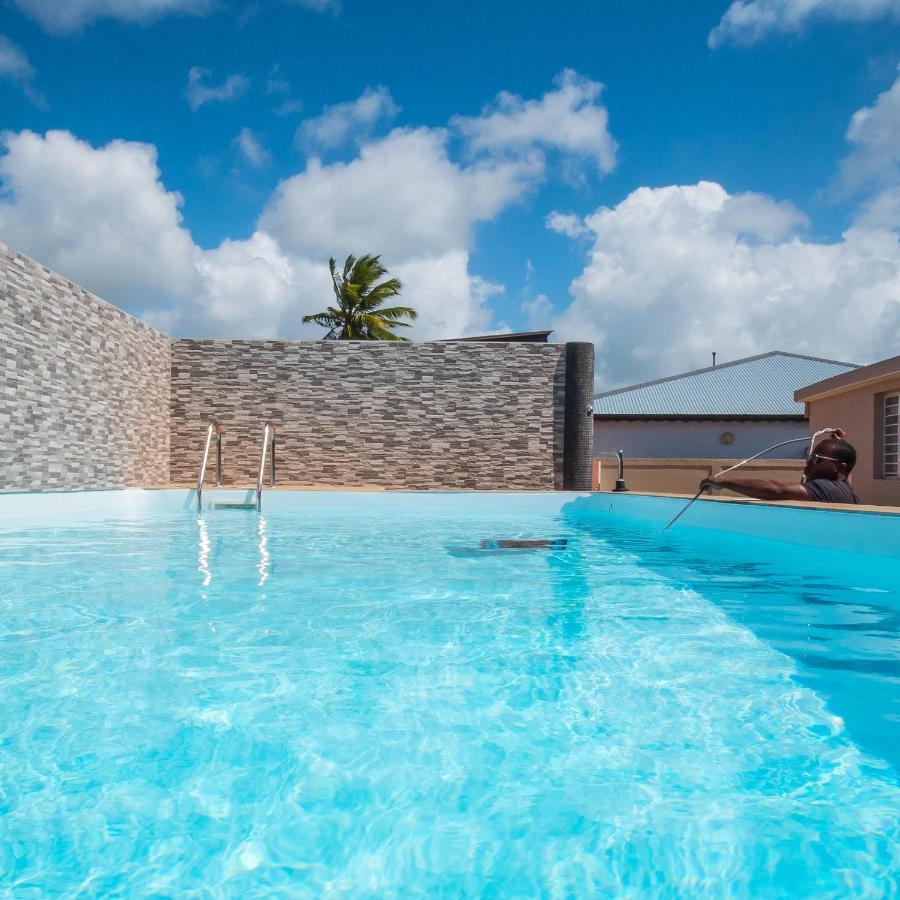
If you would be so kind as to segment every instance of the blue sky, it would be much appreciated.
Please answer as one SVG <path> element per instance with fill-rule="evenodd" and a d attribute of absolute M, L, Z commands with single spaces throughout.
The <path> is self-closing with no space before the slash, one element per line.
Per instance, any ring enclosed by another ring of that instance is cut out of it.
<path fill-rule="evenodd" d="M 0 11 L 0 186 L 0 238 L 170 333 L 198 336 L 318 336 L 298 318 L 328 304 L 327 256 L 380 251 L 422 316 L 413 337 L 446 337 L 506 328 L 553 327 L 558 338 L 595 340 L 601 388 L 706 364 L 713 349 L 722 361 L 774 348 L 863 362 L 896 353 L 900 342 L 900 0 L 695 0 L 687 4 L 656 2 L 463 3 L 451 8 L 427 3 L 308 0 L 7 0 Z"/>

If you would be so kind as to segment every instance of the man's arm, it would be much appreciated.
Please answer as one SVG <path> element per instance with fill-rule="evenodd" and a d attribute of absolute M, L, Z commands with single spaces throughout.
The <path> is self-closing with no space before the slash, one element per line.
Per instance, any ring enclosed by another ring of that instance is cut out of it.
<path fill-rule="evenodd" d="M 762 500 L 792 500 L 807 501 L 811 499 L 805 488 L 799 484 L 789 484 L 761 478 L 747 478 L 749 479 L 729 480 L 710 479 L 702 481 L 701 486 L 707 489 L 718 489 L 725 488 L 749 497 Z"/>

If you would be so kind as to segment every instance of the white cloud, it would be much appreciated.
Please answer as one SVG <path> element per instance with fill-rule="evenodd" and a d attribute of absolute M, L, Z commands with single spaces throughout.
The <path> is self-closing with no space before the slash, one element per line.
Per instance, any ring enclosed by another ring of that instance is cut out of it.
<path fill-rule="evenodd" d="M 425 258 L 407 260 L 391 268 L 391 272 L 402 280 L 404 288 L 399 302 L 415 307 L 419 316 L 412 328 L 401 330 L 402 335 L 421 340 L 460 337 L 489 331 L 492 315 L 488 299 L 505 291 L 502 286 L 470 274 L 468 269 L 469 257 L 465 251 L 457 249 Z"/>
<path fill-rule="evenodd" d="M 6 134 L 7 153 L 0 158 L 0 233 L 14 245 L 110 300 L 176 334 L 219 336 L 320 336 L 320 330 L 299 325 L 300 315 L 320 310 L 332 302 L 327 257 L 380 252 L 388 269 L 404 281 L 402 301 L 417 308 L 420 317 L 407 334 L 416 338 L 454 337 L 491 330 L 491 298 L 504 289 L 469 271 L 474 228 L 528 195 L 545 175 L 545 160 L 539 149 L 519 147 L 514 155 L 485 153 L 463 163 L 451 159 L 448 149 L 453 133 L 442 129 L 396 129 L 385 138 L 365 144 L 353 161 L 327 164 L 313 157 L 303 171 L 279 183 L 262 212 L 255 233 L 247 240 L 224 240 L 215 250 L 199 249 L 181 223 L 179 195 L 166 190 L 157 167 L 155 147 L 118 140 L 97 149 L 65 132 Z M 265 151 L 255 134 L 244 128 L 235 143 L 248 160 L 263 164 Z"/>
<path fill-rule="evenodd" d="M 250 85 L 250 80 L 240 74 L 232 74 L 219 86 L 208 85 L 203 83 L 212 73 L 208 70 L 195 66 L 190 69 L 188 76 L 188 85 L 186 91 L 186 98 L 191 109 L 195 110 L 206 103 L 211 102 L 225 102 L 236 98 L 246 93 Z"/>
<path fill-rule="evenodd" d="M 489 298 L 502 289 L 468 273 L 469 250 L 475 223 L 493 218 L 505 207 L 522 197 L 544 172 L 540 157 L 498 161 L 487 160 L 461 167 L 447 156 L 447 132 L 423 128 L 414 130 L 398 129 L 383 139 L 365 146 L 353 162 L 327 165 L 312 158 L 305 171 L 281 183 L 260 218 L 260 226 L 294 257 L 324 263 L 330 255 L 342 260 L 347 254 L 380 253 L 391 272 L 404 280 L 403 301 L 416 308 L 420 317 L 407 334 L 417 338 L 460 336 L 485 330 L 490 325 Z"/>
<path fill-rule="evenodd" d="M 331 287 L 327 269 L 323 266 L 318 278 L 306 266 L 291 259 L 269 235 L 257 232 L 247 241 L 224 241 L 217 249 L 203 253 L 197 263 L 203 286 L 192 305 L 186 308 L 177 326 L 179 333 L 210 337 L 272 337 L 296 332 L 299 326 L 300 304 L 299 284 L 310 285 L 318 280 L 320 289 Z"/>
<path fill-rule="evenodd" d="M 556 76 L 554 90 L 546 93 L 538 100 L 527 100 L 508 92 L 499 93 L 494 105 L 484 109 L 479 117 L 455 117 L 451 124 L 464 135 L 473 151 L 502 152 L 532 152 L 535 147 L 554 149 L 571 158 L 592 159 L 601 174 L 611 171 L 615 167 L 617 146 L 609 131 L 607 109 L 598 102 L 604 86 L 568 69 Z"/>
<path fill-rule="evenodd" d="M 35 20 L 48 31 L 65 33 L 75 31 L 96 20 L 110 18 L 131 23 L 142 23 L 155 20 L 171 14 L 204 15 L 214 8 L 214 0 L 13 0 L 22 12 Z"/>
<path fill-rule="evenodd" d="M 843 21 L 867 21 L 891 13 L 900 14 L 900 3 L 896 0 L 734 0 L 708 38 L 709 47 L 716 48 L 728 41 L 747 45 L 757 42 L 770 32 L 790 33 L 800 31 L 810 19 L 829 19 Z"/>
<path fill-rule="evenodd" d="M 554 317 L 555 309 L 549 298 L 546 294 L 541 293 L 522 303 L 522 310 L 526 317 L 529 327 L 536 329 L 545 329 Z"/>
<path fill-rule="evenodd" d="M 26 96 L 36 105 L 42 108 L 46 108 L 46 102 L 34 86 L 35 71 L 29 62 L 26 55 L 20 48 L 4 35 L 0 34 L 0 79 L 5 79 L 17 84 L 21 87 Z"/>
<path fill-rule="evenodd" d="M 190 297 L 197 286 L 194 244 L 181 223 L 179 194 L 167 191 L 160 181 L 154 146 L 118 140 L 96 149 L 65 131 L 50 131 L 44 136 L 25 131 L 2 134 L 0 163 L 0 234 L 11 244 L 109 300 L 134 310 L 149 302 L 165 305 L 167 299 Z"/>
<path fill-rule="evenodd" d="M 582 217 L 572 214 L 566 214 L 556 211 L 552 211 L 547 217 L 545 221 L 547 228 L 555 232 L 569 237 L 575 239 L 589 237 L 591 233 L 590 229 L 585 226 Z"/>
<path fill-rule="evenodd" d="M 854 149 L 842 163 L 839 179 L 839 188 L 848 193 L 868 187 L 900 182 L 900 77 L 898 77 L 891 88 L 879 95 L 873 106 L 860 109 L 852 116 L 846 137 Z"/>
<path fill-rule="evenodd" d="M 292 251 L 324 258 L 349 253 L 381 252 L 395 260 L 442 254 L 448 250 L 468 248 L 475 222 L 493 218 L 502 208 L 523 195 L 542 171 L 541 161 L 533 158 L 460 167 L 447 157 L 445 132 L 421 128 L 413 130 L 397 129 L 384 139 L 363 147 L 359 157 L 351 162 L 326 165 L 312 158 L 305 171 L 281 183 L 261 217 L 261 226 Z"/>
<path fill-rule="evenodd" d="M 379 122 L 390 120 L 401 110 L 394 102 L 387 88 L 382 85 L 374 89 L 368 86 L 357 100 L 340 103 L 326 107 L 320 116 L 303 121 L 296 132 L 296 145 L 309 153 L 338 147 L 353 139 L 360 144 L 371 135 L 372 130 Z"/>
<path fill-rule="evenodd" d="M 235 145 L 252 168 L 260 169 L 265 168 L 271 160 L 271 156 L 259 139 L 249 127 L 243 127 L 235 140 Z"/>
<path fill-rule="evenodd" d="M 560 339 L 595 339 L 601 387 L 633 382 L 702 366 L 714 349 L 723 360 L 778 349 L 861 362 L 895 354 L 900 340 L 900 246 L 895 233 L 858 224 L 846 232 L 841 241 L 829 244 L 804 241 L 793 231 L 803 220 L 796 210 L 760 195 L 729 195 L 720 185 L 703 181 L 696 185 L 638 189 L 614 208 L 602 208 L 584 220 L 596 239 L 587 266 L 571 286 L 573 301 L 554 323 Z"/>

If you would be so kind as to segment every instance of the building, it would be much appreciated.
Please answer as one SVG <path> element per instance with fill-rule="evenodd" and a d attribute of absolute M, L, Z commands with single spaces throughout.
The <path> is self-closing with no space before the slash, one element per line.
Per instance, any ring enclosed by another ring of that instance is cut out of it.
<path fill-rule="evenodd" d="M 858 452 L 858 462 L 853 474 L 853 486 L 864 503 L 900 506 L 900 465 L 898 461 L 898 446 L 900 442 L 900 428 L 898 410 L 900 403 L 900 355 L 818 381 L 795 391 L 795 399 L 805 405 L 811 430 L 834 426 L 843 428 Z"/>
<path fill-rule="evenodd" d="M 743 459 L 776 442 L 810 434 L 804 403 L 795 400 L 794 393 L 814 381 L 851 376 L 859 368 L 853 364 L 778 351 L 763 354 L 598 394 L 594 398 L 594 455 L 620 448 L 629 459 Z M 780 450 L 777 456 L 786 459 L 801 457 L 807 449 L 800 444 Z"/>

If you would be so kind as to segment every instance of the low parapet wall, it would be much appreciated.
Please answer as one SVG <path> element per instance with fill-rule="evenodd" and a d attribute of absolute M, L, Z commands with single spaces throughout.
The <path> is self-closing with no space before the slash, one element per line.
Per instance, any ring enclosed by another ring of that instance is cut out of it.
<path fill-rule="evenodd" d="M 739 462 L 734 459 L 625 459 L 625 478 L 627 489 L 634 491 L 659 493 L 694 494 L 701 481 Z M 735 473 L 735 477 L 757 477 L 790 482 L 799 482 L 804 466 L 804 460 L 771 459 L 767 460 L 756 460 L 743 466 Z M 617 461 L 613 458 L 595 458 L 593 462 L 593 490 L 612 491 L 617 477 Z"/>

